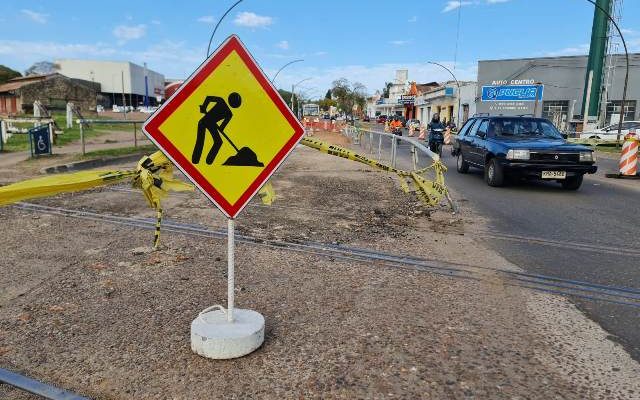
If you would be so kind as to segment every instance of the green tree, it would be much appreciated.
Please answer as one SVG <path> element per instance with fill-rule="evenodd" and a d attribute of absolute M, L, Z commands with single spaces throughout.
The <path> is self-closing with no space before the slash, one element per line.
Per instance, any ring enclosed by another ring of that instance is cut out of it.
<path fill-rule="evenodd" d="M 360 111 L 364 110 L 366 103 L 366 88 L 363 84 L 356 82 L 352 84 L 345 78 L 342 78 L 333 82 L 331 92 L 337 103 L 338 107 L 344 111 L 346 115 L 353 117 L 353 107 L 357 105 Z"/>
<path fill-rule="evenodd" d="M 392 82 L 385 82 L 385 85 L 382 92 L 382 97 L 387 98 L 389 97 L 390 89 L 392 85 Z"/>
<path fill-rule="evenodd" d="M 22 76 L 21 73 L 3 65 L 0 65 L 0 84 L 4 83 L 11 79 Z"/>
<path fill-rule="evenodd" d="M 25 71 L 25 76 L 36 75 L 44 75 L 51 74 L 55 72 L 60 69 L 59 65 L 49 61 L 41 61 L 35 63 Z"/>
<path fill-rule="evenodd" d="M 331 89 L 328 89 L 326 94 L 325 95 L 325 99 L 332 99 L 332 93 Z"/>

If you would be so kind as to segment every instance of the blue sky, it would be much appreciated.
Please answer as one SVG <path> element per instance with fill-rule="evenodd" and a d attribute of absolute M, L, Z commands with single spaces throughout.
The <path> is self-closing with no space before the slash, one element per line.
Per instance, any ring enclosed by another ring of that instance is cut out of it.
<path fill-rule="evenodd" d="M 477 60 L 522 57 L 587 54 L 594 7 L 584 0 L 417 0 L 411 2 L 372 0 L 326 0 L 322 1 L 244 0 L 224 21 L 214 39 L 216 45 L 232 32 L 238 34 L 269 76 L 289 60 L 302 58 L 306 61 L 289 66 L 278 76 L 277 86 L 288 88 L 295 82 L 312 77 L 302 85 L 307 96 L 316 97 L 323 95 L 333 80 L 341 77 L 364 83 L 370 93 L 382 87 L 385 80 L 392 80 L 396 68 L 409 68 L 409 78 L 421 82 L 448 79 L 447 72 L 423 63 L 430 60 L 453 66 L 458 10 L 462 14 L 456 68 L 459 79 L 475 80 Z M 0 63 L 22 71 L 37 61 L 61 58 L 81 58 L 148 62 L 150 68 L 170 78 L 185 78 L 204 60 L 209 35 L 215 23 L 234 0 L 192 0 L 180 2 L 164 0 L 110 1 L 100 3 L 76 0 L 45 1 L 2 0 L 0 7 Z M 624 0 L 622 24 L 631 51 L 640 51 L 640 0 Z"/>

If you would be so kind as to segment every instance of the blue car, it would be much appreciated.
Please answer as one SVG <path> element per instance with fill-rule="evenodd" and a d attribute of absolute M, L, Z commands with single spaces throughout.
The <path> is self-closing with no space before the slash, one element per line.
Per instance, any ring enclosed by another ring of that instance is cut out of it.
<path fill-rule="evenodd" d="M 561 134 L 548 119 L 526 117 L 488 116 L 471 118 L 461 128 L 454 142 L 452 154 L 457 157 L 457 172 L 462 173 L 468 172 L 470 166 L 483 169 L 485 180 L 489 186 L 502 186 L 507 178 L 528 178 L 557 181 L 567 190 L 579 190 L 585 173 L 593 174 L 597 171 L 593 150 L 586 146 L 570 144 L 565 141 Z"/>

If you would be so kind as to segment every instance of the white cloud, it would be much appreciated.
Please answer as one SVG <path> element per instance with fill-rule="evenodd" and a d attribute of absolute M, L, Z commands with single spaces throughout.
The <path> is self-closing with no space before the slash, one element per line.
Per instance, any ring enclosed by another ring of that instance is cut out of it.
<path fill-rule="evenodd" d="M 489 4 L 493 4 L 504 3 L 509 1 L 511 0 L 487 0 L 488 5 Z"/>
<path fill-rule="evenodd" d="M 284 50 L 288 50 L 290 46 L 288 41 L 284 40 L 282 40 L 276 44 L 277 47 Z"/>
<path fill-rule="evenodd" d="M 296 69 L 285 69 L 278 77 L 277 83 L 279 87 L 286 88 L 301 80 L 311 76 L 313 79 L 304 83 L 310 87 L 315 87 L 324 94 L 333 81 L 343 77 L 352 82 L 362 82 L 366 87 L 368 93 L 373 93 L 383 87 L 384 83 L 394 79 L 395 71 L 399 69 L 409 69 L 409 79 L 422 83 L 434 81 L 449 81 L 451 77 L 448 72 L 440 67 L 424 63 L 413 63 L 409 64 L 381 64 L 369 66 L 358 65 L 335 66 L 327 68 L 304 67 L 301 63 Z M 477 80 L 477 62 L 464 64 L 458 63 L 455 73 L 459 80 Z M 453 68 L 453 62 L 447 61 L 437 61 L 449 68 Z M 272 76 L 276 70 L 266 70 L 268 76 Z"/>
<path fill-rule="evenodd" d="M 215 22 L 217 20 L 212 16 L 208 15 L 206 16 L 202 16 L 197 19 L 198 22 L 206 23 L 207 24 L 211 24 Z"/>
<path fill-rule="evenodd" d="M 238 14 L 234 20 L 234 23 L 239 26 L 249 27 L 254 28 L 262 27 L 266 27 L 273 24 L 273 18 L 268 16 L 261 16 L 256 14 L 252 12 L 242 12 Z"/>
<path fill-rule="evenodd" d="M 26 16 L 33 21 L 41 24 L 45 24 L 47 22 L 49 15 L 47 14 L 40 13 L 27 9 L 23 9 L 22 8 L 21 13 Z"/>
<path fill-rule="evenodd" d="M 113 35 L 118 39 L 119 39 L 118 43 L 123 44 L 130 40 L 139 39 L 145 36 L 146 32 L 146 25 L 140 24 L 141 25 L 130 26 L 122 25 L 116 26 L 113 30 Z"/>
<path fill-rule="evenodd" d="M 410 43 L 410 41 L 406 40 L 392 40 L 387 43 L 397 46 L 402 46 Z"/>
<path fill-rule="evenodd" d="M 324 51 L 318 51 L 312 54 L 315 56 L 324 56 L 328 54 L 328 52 Z"/>
<path fill-rule="evenodd" d="M 627 35 L 634 36 L 638 34 L 638 31 L 637 31 L 633 29 L 621 28 L 621 31 L 623 35 Z"/>
<path fill-rule="evenodd" d="M 151 20 L 151 24 L 156 25 L 161 25 L 161 21 L 157 20 Z"/>
<path fill-rule="evenodd" d="M 444 13 L 455 10 L 461 7 L 473 4 L 473 2 L 469 1 L 456 0 L 452 0 L 447 2 L 443 10 L 441 11 Z"/>
<path fill-rule="evenodd" d="M 417 22 L 418 18 L 417 16 L 411 16 L 413 17 L 409 18 L 407 22 L 412 23 Z"/>
<path fill-rule="evenodd" d="M 567 47 L 559 50 L 551 51 L 544 53 L 544 56 L 549 57 L 567 56 L 576 55 L 584 55 L 588 54 L 589 50 L 589 44 L 580 44 L 576 46 Z"/>
<path fill-rule="evenodd" d="M 8 40 L 0 40 L 0 54 L 4 57 L 12 59 L 13 62 L 29 65 L 36 61 L 44 59 L 71 58 L 94 57 L 109 57 L 115 55 L 117 51 L 113 48 L 103 43 L 89 44 L 67 43 L 60 43 L 44 41 L 40 41 L 34 42 L 30 41 Z"/>

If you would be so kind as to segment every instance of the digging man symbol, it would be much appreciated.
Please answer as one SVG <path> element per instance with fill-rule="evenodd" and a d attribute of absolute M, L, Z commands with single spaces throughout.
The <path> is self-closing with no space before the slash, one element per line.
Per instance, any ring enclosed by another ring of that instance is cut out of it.
<path fill-rule="evenodd" d="M 236 155 L 230 157 L 222 164 L 229 166 L 247 166 L 262 167 L 265 165 L 257 160 L 257 155 L 250 148 L 244 147 L 240 149 L 236 146 L 225 132 L 225 129 L 233 116 L 231 108 L 239 108 L 242 102 L 241 96 L 238 93 L 234 92 L 228 95 L 228 103 L 223 98 L 216 96 L 207 96 L 204 101 L 199 107 L 200 111 L 204 115 L 198 122 L 196 142 L 193 150 L 192 159 L 192 164 L 198 164 L 201 158 L 207 130 L 211 135 L 213 140 L 213 144 L 206 157 L 206 162 L 209 166 L 213 163 L 221 147 L 223 142 L 221 135 L 229 142 L 236 152 Z M 212 103 L 214 104 L 209 110 L 208 107 Z"/>

